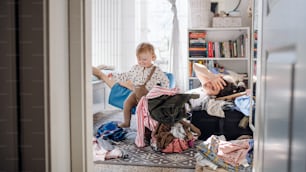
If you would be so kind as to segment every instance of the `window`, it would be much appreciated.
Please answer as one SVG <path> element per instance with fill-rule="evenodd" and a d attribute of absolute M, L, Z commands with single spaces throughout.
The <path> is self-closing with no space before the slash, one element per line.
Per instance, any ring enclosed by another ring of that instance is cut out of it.
<path fill-rule="evenodd" d="M 173 13 L 171 3 L 167 0 L 128 0 L 124 1 L 120 0 L 92 0 L 92 63 L 94 66 L 102 64 L 112 65 L 115 66 L 117 71 L 126 71 L 130 69 L 130 67 L 136 63 L 135 52 L 136 46 L 141 42 L 147 41 L 153 44 L 155 48 L 157 57 L 156 64 L 164 70 L 170 72 L 170 50 L 172 31 Z M 187 56 L 187 1 L 183 0 L 177 0 L 176 4 L 177 8 L 178 16 L 180 27 L 180 45 L 182 52 L 182 58 Z M 185 74 L 187 71 L 187 65 L 182 71 L 186 70 Z M 187 64 L 187 62 L 182 62 L 183 64 Z M 125 60 L 124 64 L 120 63 Z"/>
<path fill-rule="evenodd" d="M 171 10 L 171 4 L 166 0 L 158 0 L 150 1 L 152 0 L 147 0 L 141 4 L 141 13 L 146 13 L 143 15 L 141 15 L 140 23 L 141 27 L 141 33 L 140 42 L 145 41 L 149 42 L 153 44 L 155 48 L 155 52 L 157 56 L 157 62 L 156 60 L 157 65 L 161 67 L 165 71 L 169 71 L 170 44 L 172 29 L 172 22 L 173 14 Z"/>

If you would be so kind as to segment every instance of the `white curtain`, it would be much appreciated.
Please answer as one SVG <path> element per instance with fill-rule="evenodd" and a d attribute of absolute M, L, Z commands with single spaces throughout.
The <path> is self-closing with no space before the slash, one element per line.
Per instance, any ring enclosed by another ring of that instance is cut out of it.
<path fill-rule="evenodd" d="M 122 36 L 121 35 L 122 30 L 119 28 L 122 28 L 122 0 L 92 0 L 92 65 L 97 66 L 103 64 L 117 67 L 120 65 L 121 49 Z"/>
<path fill-rule="evenodd" d="M 176 82 L 176 87 L 181 88 L 183 91 L 184 89 L 184 79 L 185 79 L 184 75 L 182 71 L 182 67 L 180 67 L 180 63 L 184 63 L 184 61 L 182 60 L 180 48 L 180 38 L 179 23 L 178 19 L 177 14 L 176 0 L 169 0 L 172 6 L 173 18 L 172 36 L 170 48 L 170 71 L 174 74 Z"/>

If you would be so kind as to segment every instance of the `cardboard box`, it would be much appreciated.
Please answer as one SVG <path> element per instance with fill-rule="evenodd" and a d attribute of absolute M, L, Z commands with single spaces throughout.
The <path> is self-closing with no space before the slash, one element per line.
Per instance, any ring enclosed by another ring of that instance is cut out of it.
<path fill-rule="evenodd" d="M 213 17 L 212 26 L 215 27 L 240 27 L 242 24 L 241 17 Z"/>

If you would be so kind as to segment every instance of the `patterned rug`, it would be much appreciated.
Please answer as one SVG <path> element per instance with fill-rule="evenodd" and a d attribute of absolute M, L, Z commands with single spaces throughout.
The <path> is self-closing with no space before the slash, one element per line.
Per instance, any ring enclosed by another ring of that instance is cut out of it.
<path fill-rule="evenodd" d="M 123 165 L 140 166 L 144 166 L 172 168 L 176 168 L 193 169 L 195 168 L 196 161 L 194 156 L 197 152 L 195 146 L 194 148 L 190 148 L 181 153 L 170 153 L 172 154 L 157 152 L 153 151 L 150 146 L 142 148 L 138 148 L 134 143 L 133 139 L 128 140 L 123 141 L 125 142 L 120 142 L 116 145 L 119 149 L 123 150 L 126 155 L 127 153 L 129 157 L 126 159 L 112 159 L 104 161 L 98 161 L 94 163 L 99 164 L 104 164 Z M 94 116 L 94 134 L 99 127 L 104 123 L 110 121 L 118 121 L 122 120 L 123 115 L 121 111 L 116 113 L 112 112 L 108 113 L 99 113 Z M 131 128 L 128 132 L 132 133 L 136 131 L 136 122 L 135 115 L 132 115 L 131 124 Z M 200 142 L 199 140 L 194 144 L 199 144 Z"/>
<path fill-rule="evenodd" d="M 104 161 L 99 161 L 95 163 L 109 164 L 124 165 L 142 166 L 165 167 L 173 168 L 177 168 L 194 169 L 195 167 L 196 161 L 194 157 L 195 154 L 197 153 L 196 148 L 190 148 L 181 153 L 168 153 L 156 152 L 152 150 L 150 146 L 145 147 L 143 148 L 139 148 L 133 143 L 123 143 L 123 142 L 117 145 L 117 146 L 127 154 L 128 154 L 128 158 L 124 159 L 120 158 L 116 159 L 112 159 Z"/>

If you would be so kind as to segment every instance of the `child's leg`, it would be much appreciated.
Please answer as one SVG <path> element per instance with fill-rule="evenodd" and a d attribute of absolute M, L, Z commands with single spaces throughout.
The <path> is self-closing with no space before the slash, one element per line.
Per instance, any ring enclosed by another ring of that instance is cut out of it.
<path fill-rule="evenodd" d="M 111 88 L 112 88 L 115 83 L 114 81 L 108 78 L 108 76 L 101 72 L 101 70 L 95 67 L 92 67 L 93 76 L 94 75 L 98 77 L 98 78 L 102 80 Z"/>
<path fill-rule="evenodd" d="M 135 93 L 131 93 L 124 103 L 124 107 L 123 111 L 124 115 L 124 122 L 118 125 L 118 126 L 122 128 L 126 128 L 130 127 L 131 113 L 132 108 L 136 105 L 137 105 L 136 97 Z"/>
<path fill-rule="evenodd" d="M 134 86 L 131 80 L 129 80 L 125 82 L 119 82 L 120 85 L 124 87 L 128 88 L 128 89 L 133 91 L 134 90 Z"/>

